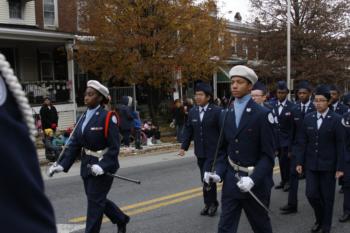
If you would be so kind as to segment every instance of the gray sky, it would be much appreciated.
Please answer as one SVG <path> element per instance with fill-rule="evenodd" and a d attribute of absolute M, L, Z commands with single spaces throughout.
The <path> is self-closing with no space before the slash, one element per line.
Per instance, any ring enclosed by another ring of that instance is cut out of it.
<path fill-rule="evenodd" d="M 218 0 L 218 6 L 220 10 L 220 15 L 224 15 L 225 17 L 231 19 L 232 21 L 236 12 L 240 12 L 244 21 L 246 21 L 248 19 L 249 15 L 251 15 L 249 11 L 250 9 L 250 5 L 249 0 Z M 228 15 L 228 11 L 232 11 L 232 13 Z"/>

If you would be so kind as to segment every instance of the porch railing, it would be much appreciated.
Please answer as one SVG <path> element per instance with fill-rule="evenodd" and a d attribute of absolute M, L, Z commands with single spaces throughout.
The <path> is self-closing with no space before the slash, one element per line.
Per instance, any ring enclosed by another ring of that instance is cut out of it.
<path fill-rule="evenodd" d="M 53 102 L 58 103 L 63 103 L 71 101 L 70 96 L 70 90 L 71 86 L 69 81 L 65 80 L 55 80 L 51 81 L 26 81 L 21 83 L 26 94 L 29 100 L 30 104 L 35 105 L 39 105 L 43 103 L 45 97 L 49 97 Z"/>

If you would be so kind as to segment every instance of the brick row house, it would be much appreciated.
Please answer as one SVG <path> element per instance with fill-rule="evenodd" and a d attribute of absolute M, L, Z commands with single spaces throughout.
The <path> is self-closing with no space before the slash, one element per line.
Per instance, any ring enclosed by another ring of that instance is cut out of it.
<path fill-rule="evenodd" d="M 13 68 L 15 73 L 18 77 L 27 95 L 33 110 L 33 114 L 38 113 L 43 102 L 44 97 L 50 97 L 53 101 L 59 113 L 59 128 L 64 129 L 72 125 L 76 117 L 75 88 L 76 66 L 73 59 L 74 38 L 77 33 L 77 12 L 76 1 L 66 0 L 0 0 L 0 52 L 4 54 Z"/>

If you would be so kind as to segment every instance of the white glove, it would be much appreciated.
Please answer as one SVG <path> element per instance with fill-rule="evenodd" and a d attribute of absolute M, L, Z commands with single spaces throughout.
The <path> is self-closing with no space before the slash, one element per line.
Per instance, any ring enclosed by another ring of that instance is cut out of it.
<path fill-rule="evenodd" d="M 99 165 L 96 164 L 92 165 L 91 170 L 91 171 L 94 176 L 96 176 L 103 175 L 104 173 L 103 169 L 99 166 Z"/>
<path fill-rule="evenodd" d="M 210 183 L 210 180 L 215 183 L 217 183 L 221 182 L 221 179 L 219 175 L 218 175 L 214 172 L 206 172 L 204 173 L 204 177 L 203 181 L 208 184 Z"/>
<path fill-rule="evenodd" d="M 254 182 L 253 181 L 249 176 L 245 176 L 241 177 L 239 181 L 238 180 L 237 185 L 242 192 L 249 192 L 252 188 L 254 186 Z"/>
<path fill-rule="evenodd" d="M 48 175 L 49 177 L 53 176 L 54 173 L 59 173 L 63 171 L 64 169 L 63 167 L 55 162 L 49 169 L 48 171 Z"/>

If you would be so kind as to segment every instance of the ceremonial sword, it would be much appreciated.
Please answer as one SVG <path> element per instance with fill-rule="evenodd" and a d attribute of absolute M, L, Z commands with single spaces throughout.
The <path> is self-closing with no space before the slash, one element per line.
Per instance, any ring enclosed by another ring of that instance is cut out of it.
<path fill-rule="evenodd" d="M 126 181 L 133 182 L 131 183 L 141 184 L 141 181 L 140 180 L 136 180 L 122 176 L 107 172 L 105 174 L 108 176 L 119 179 Z M 91 170 L 91 166 L 92 168 L 91 164 L 88 164 L 87 166 L 89 173 L 95 176 L 93 172 Z"/>

